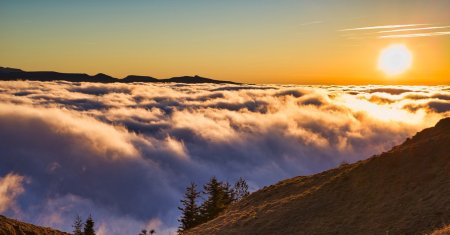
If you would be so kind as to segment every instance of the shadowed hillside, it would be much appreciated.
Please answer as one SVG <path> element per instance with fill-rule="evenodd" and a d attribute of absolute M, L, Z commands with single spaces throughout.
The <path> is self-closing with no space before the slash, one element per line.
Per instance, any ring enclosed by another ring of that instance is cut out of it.
<path fill-rule="evenodd" d="M 254 193 L 229 208 L 217 218 L 191 230 L 186 234 L 430 234 L 438 231 L 450 222 L 450 117 L 440 121 L 435 127 L 423 130 L 407 141 L 387 152 L 364 161 L 342 166 L 316 175 L 297 177 L 283 181 Z"/>
<path fill-rule="evenodd" d="M 69 235 L 69 233 L 67 233 L 56 230 L 49 228 L 41 227 L 26 223 L 11 219 L 5 217 L 0 215 L 0 234 L 5 235 Z"/>

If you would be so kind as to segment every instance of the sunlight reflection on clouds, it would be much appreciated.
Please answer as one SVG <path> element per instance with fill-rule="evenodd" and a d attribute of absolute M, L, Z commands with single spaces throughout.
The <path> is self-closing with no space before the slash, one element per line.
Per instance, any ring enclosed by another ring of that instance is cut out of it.
<path fill-rule="evenodd" d="M 0 177 L 12 173 L 29 178 L 31 183 L 24 186 L 25 191 L 15 202 L 19 210 L 9 210 L 5 213 L 34 223 L 39 217 L 39 223 L 69 230 L 72 219 L 76 212 L 85 216 L 90 213 L 98 217 L 103 232 L 110 234 L 136 233 L 151 221 L 157 221 L 161 231 L 176 225 L 178 201 L 186 185 L 192 181 L 202 184 L 212 175 L 232 181 L 243 175 L 255 189 L 287 177 L 316 173 L 336 166 L 344 161 L 353 162 L 387 150 L 422 129 L 433 125 L 440 119 L 450 115 L 450 94 L 448 86 L 328 86 L 180 84 L 111 84 L 14 81 L 16 82 L 0 82 L 0 147 L 2 154 L 0 161 Z M 68 210 L 60 210 L 55 218 L 49 210 L 58 210 L 63 204 Z"/>

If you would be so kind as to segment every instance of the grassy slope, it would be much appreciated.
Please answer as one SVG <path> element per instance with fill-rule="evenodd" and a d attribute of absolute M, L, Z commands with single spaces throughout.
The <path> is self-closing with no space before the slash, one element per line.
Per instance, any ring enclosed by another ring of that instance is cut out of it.
<path fill-rule="evenodd" d="M 433 235 L 450 235 L 450 225 L 443 228 L 439 229 L 438 229 L 434 231 L 432 231 L 434 232 L 430 234 Z"/>
<path fill-rule="evenodd" d="M 49 228 L 41 227 L 26 223 L 11 219 L 5 217 L 0 215 L 0 234 L 5 235 L 69 235 L 69 233 L 67 233 L 56 230 Z"/>
<path fill-rule="evenodd" d="M 430 233 L 450 222 L 450 117 L 439 122 L 435 127 L 424 130 L 411 139 L 387 152 L 369 159 L 311 176 L 297 177 L 283 181 L 254 193 L 240 202 L 233 205 L 224 213 L 216 219 L 191 230 L 188 234 L 419 234 Z"/>

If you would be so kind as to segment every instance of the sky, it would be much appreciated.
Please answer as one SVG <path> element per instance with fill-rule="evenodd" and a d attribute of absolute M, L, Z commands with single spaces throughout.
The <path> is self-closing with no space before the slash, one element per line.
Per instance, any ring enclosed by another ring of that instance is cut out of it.
<path fill-rule="evenodd" d="M 242 177 L 249 183 L 251 192 L 294 176 L 314 174 L 336 167 L 343 163 L 352 163 L 386 151 L 423 129 L 435 125 L 440 119 L 450 116 L 450 86 L 305 86 L 293 85 L 173 84 L 114 83 L 108 84 L 88 83 L 17 81 L 0 81 L 0 214 L 35 224 L 69 231 L 77 213 L 85 219 L 90 213 L 95 220 L 97 235 L 138 234 L 141 229 L 154 229 L 161 235 L 175 234 L 180 214 L 178 208 L 186 186 L 193 182 L 200 186 L 213 176 L 231 183 Z"/>
<path fill-rule="evenodd" d="M 427 0 L 333 1 L 319 0 L 313 1 L 287 0 L 281 1 L 265 0 L 251 1 L 247 0 L 209 1 L 192 0 L 150 1 L 49 1 L 10 1 L 0 0 L 0 66 L 20 68 L 26 70 L 47 70 L 95 74 L 101 72 L 120 78 L 130 74 L 147 75 L 162 78 L 184 75 L 199 75 L 216 79 L 248 83 L 313 84 L 392 84 L 429 85 L 450 83 L 450 18 L 450 2 L 446 0 Z M 413 54 L 413 66 L 405 72 L 395 77 L 387 76 L 377 68 L 377 61 L 380 51 L 392 44 L 404 44 Z"/>

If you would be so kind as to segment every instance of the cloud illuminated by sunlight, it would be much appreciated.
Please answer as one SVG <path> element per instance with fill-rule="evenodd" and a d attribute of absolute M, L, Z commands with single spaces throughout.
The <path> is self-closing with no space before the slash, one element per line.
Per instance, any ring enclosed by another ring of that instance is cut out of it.
<path fill-rule="evenodd" d="M 428 25 L 429 24 L 402 24 L 398 25 L 384 25 L 370 26 L 364 27 L 350 28 L 338 30 L 341 31 L 355 31 L 366 30 L 383 29 L 388 29 L 401 28 L 412 27 Z"/>
<path fill-rule="evenodd" d="M 2 213 L 9 209 L 11 209 L 15 210 L 16 204 L 15 199 L 21 194 L 25 192 L 25 190 L 23 186 L 24 180 L 25 182 L 25 177 L 14 173 L 10 173 L 5 176 L 1 177 L 0 178 L 0 213 Z"/>
<path fill-rule="evenodd" d="M 402 109 L 401 105 L 397 104 L 383 105 L 379 105 L 375 103 L 352 96 L 347 95 L 343 97 L 343 102 L 350 108 L 357 111 L 365 112 L 370 116 L 379 120 L 388 121 L 401 122 L 405 122 L 414 125 L 419 124 L 424 119 L 426 115 L 426 111 L 420 109 L 418 112 L 412 113 L 407 110 Z"/>
<path fill-rule="evenodd" d="M 178 214 L 177 207 L 186 185 L 193 181 L 200 184 L 213 175 L 231 181 L 243 176 L 255 188 L 270 184 L 287 177 L 316 173 L 339 165 L 342 161 L 354 162 L 387 150 L 422 129 L 433 125 L 440 119 L 450 115 L 450 91 L 448 86 L 330 86 L 187 84 L 103 84 L 89 83 L 12 81 L 0 83 L 0 146 L 3 156 L 0 160 L 0 172 L 15 172 L 19 176 L 27 176 L 33 189 L 16 193 L 20 200 L 11 199 L 24 220 L 69 231 L 75 212 L 86 217 L 91 212 L 100 226 L 99 232 L 110 234 L 138 234 L 140 229 L 155 226 L 161 231 L 174 231 Z M 25 203 L 31 200 L 37 204 L 32 211 Z M 6 209 L 6 215 L 17 216 L 16 212 Z"/>
<path fill-rule="evenodd" d="M 449 28 L 450 26 L 433 26 L 435 27 L 430 27 L 412 28 L 401 29 L 389 30 L 382 31 L 376 32 L 379 34 L 386 33 L 401 32 L 414 31 L 431 30 L 438 29 Z"/>
<path fill-rule="evenodd" d="M 407 34 L 403 34 L 387 35 L 379 36 L 378 38 L 382 39 L 389 38 L 407 38 L 424 37 L 428 37 L 439 36 L 450 35 L 450 31 L 446 32 L 439 32 L 423 33 Z"/>

